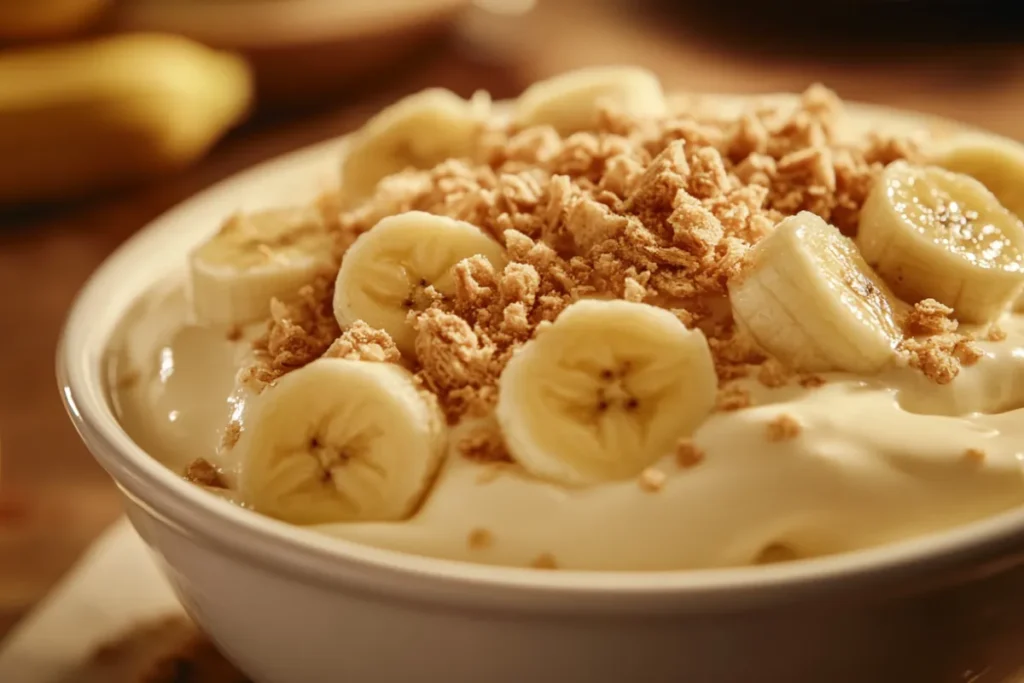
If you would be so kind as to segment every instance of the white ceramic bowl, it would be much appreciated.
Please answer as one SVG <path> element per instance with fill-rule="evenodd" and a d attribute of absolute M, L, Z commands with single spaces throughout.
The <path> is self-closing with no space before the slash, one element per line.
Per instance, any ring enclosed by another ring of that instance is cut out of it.
<path fill-rule="evenodd" d="M 181 480 L 136 446 L 115 420 L 107 390 L 104 353 L 122 315 L 148 287 L 182 267 L 186 251 L 214 230 L 223 217 L 233 211 L 309 199 L 332 183 L 344 141 L 338 139 L 262 165 L 212 188 L 165 215 L 121 247 L 88 282 L 71 311 L 57 357 L 59 384 L 69 413 L 85 443 L 122 490 L 132 523 L 155 553 L 186 608 L 229 657 L 257 683 L 431 683 L 658 683 L 844 683 L 1005 681 L 1024 668 L 1024 509 L 943 533 L 853 554 L 773 566 L 710 571 L 645 573 L 549 571 L 479 566 L 394 553 L 321 536 L 232 506 Z M 893 114 L 861 108 L 865 125 L 893 123 Z"/>

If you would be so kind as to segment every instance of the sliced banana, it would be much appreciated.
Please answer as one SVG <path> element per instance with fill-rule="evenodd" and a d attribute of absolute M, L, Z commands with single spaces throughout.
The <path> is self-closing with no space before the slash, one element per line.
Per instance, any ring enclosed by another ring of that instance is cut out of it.
<path fill-rule="evenodd" d="M 1024 288 L 1024 225 L 997 200 L 995 196 L 974 178 L 932 166 L 916 167 L 903 162 L 894 162 L 888 166 L 869 194 L 861 213 L 857 243 L 866 261 L 871 264 L 901 298 L 913 302 L 930 297 L 953 308 L 956 318 L 968 323 L 984 323 L 996 319 Z"/>
<path fill-rule="evenodd" d="M 600 106 L 607 103 L 637 117 L 657 117 L 666 112 L 666 100 L 659 80 L 653 73 L 639 67 L 615 67 L 590 67 L 565 73 L 536 83 L 525 90 L 515 102 L 514 121 L 519 126 L 550 125 L 563 135 L 594 128 Z"/>
<path fill-rule="evenodd" d="M 217 234 L 189 255 L 191 297 L 195 316 L 200 323 L 216 325 L 244 324 L 266 318 L 269 314 L 269 303 L 272 298 L 288 299 L 331 264 L 332 239 L 319 212 L 312 207 L 276 209 L 249 214 L 235 215 L 227 221 Z"/>
<path fill-rule="evenodd" d="M 931 162 L 948 170 L 968 175 L 983 183 L 999 200 L 1002 204 L 1020 219 L 1024 221 L 1024 145 L 1008 139 L 977 133 L 958 135 L 934 147 L 928 154 Z M 1024 312 L 1024 295 L 1017 298 L 1014 308 L 1019 312 Z"/>
<path fill-rule="evenodd" d="M 927 153 L 931 163 L 953 172 L 971 176 L 986 186 L 1002 204 L 1019 218 L 1024 220 L 1024 145 L 1004 138 L 977 133 L 957 135 L 935 146 Z"/>
<path fill-rule="evenodd" d="M 885 284 L 868 267 L 851 241 L 815 214 L 802 212 L 780 222 L 773 231 L 749 251 L 747 267 L 727 285 L 734 317 L 764 349 L 793 370 L 812 372 L 843 371 L 865 374 L 876 373 L 896 357 L 895 348 L 901 337 L 895 310 L 897 303 Z"/>
<path fill-rule="evenodd" d="M 474 225 L 453 219 L 417 211 L 386 217 L 364 234 L 360 235 L 346 252 L 337 276 L 334 298 L 334 312 L 342 329 L 358 320 L 388 332 L 402 353 L 412 353 L 416 335 L 408 319 L 410 310 L 421 310 L 430 302 L 425 289 L 432 287 L 443 296 L 454 293 L 455 282 L 451 270 L 457 262 L 475 255 L 483 255 L 498 269 L 503 268 L 506 260 L 503 248 Z"/>
<path fill-rule="evenodd" d="M 476 142 L 489 116 L 491 102 L 487 93 L 480 91 L 468 102 L 448 90 L 431 88 L 406 97 L 377 114 L 356 133 L 344 155 L 341 176 L 341 190 L 347 201 L 356 201 L 371 194 L 382 178 L 408 168 L 424 169 L 430 168 L 447 159 L 471 156 Z"/>
<path fill-rule="evenodd" d="M 580 486 L 633 477 L 669 452 L 680 438 L 691 434 L 713 408 L 717 378 L 704 334 L 687 328 L 667 310 L 648 305 L 623 301 L 582 300 L 569 306 L 546 331 L 526 344 L 508 363 L 500 378 L 496 415 L 512 457 L 534 476 L 568 485 Z"/>
<path fill-rule="evenodd" d="M 239 486 L 244 502 L 259 512 L 297 525 L 352 521 L 391 521 L 404 519 L 414 511 L 428 490 L 446 453 L 447 427 L 438 405 L 416 388 L 409 372 L 394 364 L 324 358 L 288 374 L 262 393 L 236 447 L 241 459 Z"/>

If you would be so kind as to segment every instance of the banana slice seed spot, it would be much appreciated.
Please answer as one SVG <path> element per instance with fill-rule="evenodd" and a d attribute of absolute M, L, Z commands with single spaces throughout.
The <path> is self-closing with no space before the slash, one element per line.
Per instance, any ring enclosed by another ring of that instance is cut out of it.
<path fill-rule="evenodd" d="M 427 289 L 433 285 L 426 279 L 421 277 L 418 281 L 410 285 L 409 295 L 403 302 L 403 307 L 407 310 L 414 310 L 418 312 L 425 310 L 432 303 L 432 297 L 427 293 Z"/>
<path fill-rule="evenodd" d="M 323 443 L 318 437 L 315 436 L 310 439 L 308 452 L 315 458 L 322 469 L 322 481 L 326 483 L 333 480 L 335 469 L 344 466 L 350 461 L 352 456 L 345 450 L 337 447 L 333 447 Z"/>

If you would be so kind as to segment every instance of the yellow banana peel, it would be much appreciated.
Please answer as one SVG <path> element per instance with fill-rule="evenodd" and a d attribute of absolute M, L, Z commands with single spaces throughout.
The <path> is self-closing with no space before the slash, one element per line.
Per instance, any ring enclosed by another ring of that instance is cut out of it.
<path fill-rule="evenodd" d="M 155 34 L 127 34 L 68 44 L 0 52 L 0 205 L 67 198 L 130 183 L 184 167 L 198 158 L 247 112 L 254 92 L 249 66 L 240 57 L 211 49 L 181 37 Z"/>

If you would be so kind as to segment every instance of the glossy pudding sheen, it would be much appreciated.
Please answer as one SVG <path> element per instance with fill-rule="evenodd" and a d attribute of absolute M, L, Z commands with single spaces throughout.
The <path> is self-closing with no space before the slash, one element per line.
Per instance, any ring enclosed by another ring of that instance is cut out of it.
<path fill-rule="evenodd" d="M 411 96 L 379 114 L 353 137 L 343 159 L 340 188 L 314 205 L 226 217 L 222 230 L 188 257 L 187 273 L 147 293 L 128 318 L 109 365 L 114 406 L 131 437 L 167 467 L 240 506 L 359 543 L 441 558 L 542 569 L 659 570 L 735 566 L 851 551 L 936 532 L 1014 508 L 1024 501 L 1024 316 L 1012 312 L 1024 286 L 1024 228 L 999 195 L 1021 151 L 1005 140 L 884 130 L 863 135 L 832 93 L 818 86 L 789 101 L 750 102 L 743 112 L 717 107 L 714 97 L 667 101 L 654 77 L 638 69 L 594 69 L 536 84 L 499 117 L 483 94 L 466 101 L 438 89 Z"/>

